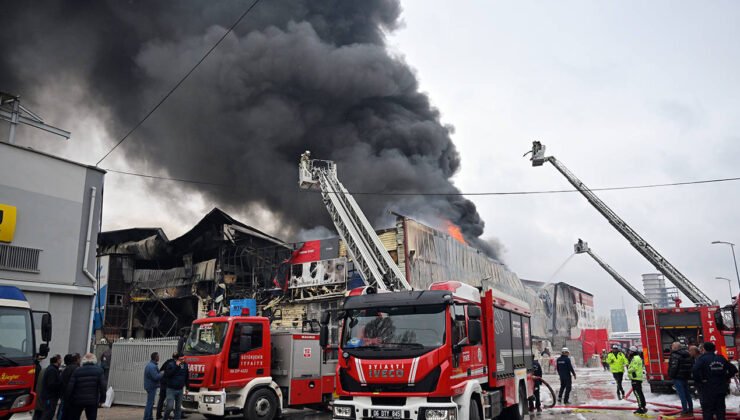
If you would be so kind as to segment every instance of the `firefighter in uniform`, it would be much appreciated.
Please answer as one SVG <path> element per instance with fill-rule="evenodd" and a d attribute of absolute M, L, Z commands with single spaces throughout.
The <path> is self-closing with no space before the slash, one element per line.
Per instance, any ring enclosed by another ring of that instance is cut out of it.
<path fill-rule="evenodd" d="M 540 392 L 540 387 L 542 380 L 541 378 L 543 374 L 541 366 L 539 362 L 533 354 L 532 359 L 532 367 L 533 371 L 532 373 L 534 381 L 534 406 L 530 406 L 530 411 L 534 411 L 535 408 L 538 413 L 542 411 L 541 407 Z"/>
<path fill-rule="evenodd" d="M 625 368 L 628 364 L 628 361 L 624 354 L 620 350 L 618 345 L 612 345 L 612 351 L 607 355 L 606 361 L 615 380 L 617 385 L 617 396 L 619 400 L 623 399 L 625 394 L 622 383 Z"/>
<path fill-rule="evenodd" d="M 635 346 L 630 346 L 630 362 L 628 366 L 628 375 L 631 382 L 633 393 L 635 395 L 638 405 L 638 409 L 633 413 L 638 414 L 643 414 L 647 413 L 646 402 L 642 389 L 644 364 L 640 353 Z"/>
<path fill-rule="evenodd" d="M 572 386 L 571 374 L 574 380 L 576 376 L 569 354 L 569 349 L 565 346 L 562 350 L 561 355 L 556 362 L 556 367 L 560 382 L 560 388 L 558 392 L 558 403 L 562 402 L 566 405 L 570 404 L 569 399 Z M 565 393 L 563 401 L 563 393 Z"/>
<path fill-rule="evenodd" d="M 726 415 L 725 398 L 727 393 L 729 380 L 739 371 L 722 356 L 715 354 L 716 346 L 711 342 L 707 342 L 703 344 L 704 354 L 699 357 L 693 367 L 693 377 L 700 390 L 700 401 L 704 420 L 711 419 L 716 416 L 717 420 L 724 420 Z"/>

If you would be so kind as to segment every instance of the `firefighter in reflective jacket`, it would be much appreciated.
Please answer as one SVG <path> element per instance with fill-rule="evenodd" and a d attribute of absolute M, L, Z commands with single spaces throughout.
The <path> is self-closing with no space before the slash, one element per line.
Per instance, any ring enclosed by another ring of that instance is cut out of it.
<path fill-rule="evenodd" d="M 620 351 L 619 346 L 613 344 L 612 350 L 607 357 L 606 361 L 615 380 L 617 385 L 617 397 L 621 400 L 625 394 L 622 384 L 625 368 L 628 364 L 628 361 L 625 355 Z"/>
<path fill-rule="evenodd" d="M 560 383 L 560 388 L 558 392 L 558 402 L 562 402 L 567 406 L 569 403 L 569 398 L 572 386 L 571 373 L 574 380 L 576 376 L 569 354 L 569 349 L 566 347 L 562 349 L 561 355 L 556 362 L 556 368 L 559 375 Z M 565 394 L 563 401 L 563 393 Z"/>
<path fill-rule="evenodd" d="M 704 419 L 717 415 L 717 419 L 724 419 L 726 414 L 725 399 L 728 387 L 728 383 L 731 378 L 738 373 L 738 370 L 722 356 L 715 354 L 715 345 L 710 342 L 706 342 L 703 346 L 705 353 L 698 358 L 693 368 L 693 377 L 700 390 L 700 401 Z"/>
<path fill-rule="evenodd" d="M 642 390 L 643 374 L 644 365 L 640 353 L 635 346 L 630 346 L 630 362 L 628 366 L 628 375 L 631 382 L 633 393 L 635 395 L 638 405 L 638 409 L 633 413 L 638 414 L 643 414 L 647 413 L 646 405 L 646 401 Z"/>

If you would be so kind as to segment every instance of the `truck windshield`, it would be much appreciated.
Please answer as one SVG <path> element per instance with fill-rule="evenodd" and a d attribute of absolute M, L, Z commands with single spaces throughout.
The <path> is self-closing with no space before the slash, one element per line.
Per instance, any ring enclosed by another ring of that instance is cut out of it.
<path fill-rule="evenodd" d="M 0 366 L 16 365 L 20 363 L 27 364 L 32 360 L 34 349 L 31 315 L 29 310 L 20 308 L 16 308 L 0 307 L 0 344 Z"/>
<path fill-rule="evenodd" d="M 358 349 L 381 350 L 401 350 L 405 349 L 428 350 L 439 347 L 445 342 L 446 323 L 445 312 L 446 305 L 427 305 L 423 306 L 380 307 L 347 311 L 346 315 L 343 342 L 343 349 L 348 350 Z"/>
<path fill-rule="evenodd" d="M 193 324 L 190 334 L 184 346 L 184 354 L 189 355 L 217 354 L 221 352 L 228 327 L 227 322 L 211 322 L 209 323 L 201 323 Z"/>

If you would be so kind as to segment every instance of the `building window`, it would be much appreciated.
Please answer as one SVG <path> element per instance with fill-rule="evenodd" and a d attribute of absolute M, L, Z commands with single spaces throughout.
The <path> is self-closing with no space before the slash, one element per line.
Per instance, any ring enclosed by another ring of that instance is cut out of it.
<path fill-rule="evenodd" d="M 115 307 L 123 307 L 124 297 L 122 294 L 110 294 L 108 298 L 108 306 Z"/>
<path fill-rule="evenodd" d="M 39 273 L 39 258 L 41 250 L 37 249 L 15 246 L 4 244 L 0 244 L 0 269 L 5 270 L 26 272 L 35 273 Z"/>

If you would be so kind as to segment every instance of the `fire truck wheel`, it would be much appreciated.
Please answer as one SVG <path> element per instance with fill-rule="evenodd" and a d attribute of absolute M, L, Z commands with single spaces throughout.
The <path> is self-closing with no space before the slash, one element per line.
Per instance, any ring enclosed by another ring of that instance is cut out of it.
<path fill-rule="evenodd" d="M 481 419 L 478 402 L 475 400 L 471 400 L 470 404 L 469 415 L 469 420 L 481 420 Z"/>
<path fill-rule="evenodd" d="M 277 410 L 277 400 L 275 394 L 270 390 L 266 388 L 261 388 L 256 390 L 248 397 L 244 411 L 245 420 L 264 419 L 272 419 L 276 416 Z"/>
<path fill-rule="evenodd" d="M 516 419 L 523 419 L 526 414 L 528 414 L 528 402 L 526 393 L 526 389 L 523 383 L 519 388 L 519 402 L 515 410 L 516 410 L 514 414 Z"/>

